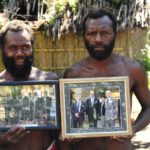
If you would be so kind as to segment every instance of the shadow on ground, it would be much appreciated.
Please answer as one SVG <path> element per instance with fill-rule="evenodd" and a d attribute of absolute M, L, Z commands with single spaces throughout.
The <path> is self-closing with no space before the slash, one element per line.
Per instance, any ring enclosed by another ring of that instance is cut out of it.
<path fill-rule="evenodd" d="M 133 143 L 132 141 L 133 149 L 136 150 L 142 150 L 140 149 L 150 150 L 150 142 L 144 143 L 143 143 L 140 141 L 134 141 Z"/>

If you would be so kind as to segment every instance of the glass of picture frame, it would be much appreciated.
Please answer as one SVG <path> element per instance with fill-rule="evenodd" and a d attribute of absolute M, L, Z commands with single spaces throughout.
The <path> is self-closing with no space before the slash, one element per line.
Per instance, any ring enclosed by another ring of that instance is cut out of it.
<path fill-rule="evenodd" d="M 123 76 L 119 77 L 106 77 L 88 78 L 66 79 L 59 79 L 60 89 L 61 116 L 62 138 L 79 138 L 98 137 L 102 137 L 119 135 L 130 135 L 132 134 L 130 114 L 130 99 L 129 84 L 129 80 L 127 76 Z M 89 100 L 91 93 L 94 93 L 94 104 Z M 108 98 L 107 93 L 110 93 L 111 100 L 107 101 Z M 80 110 L 78 107 L 79 98 L 80 100 Z M 101 107 L 104 106 L 104 108 Z"/>
<path fill-rule="evenodd" d="M 33 81 L 1 82 L 0 85 L 0 130 L 6 130 L 16 125 L 22 126 L 31 129 L 58 129 L 60 128 L 59 115 L 59 84 L 58 80 L 49 80 L 45 81 Z"/>

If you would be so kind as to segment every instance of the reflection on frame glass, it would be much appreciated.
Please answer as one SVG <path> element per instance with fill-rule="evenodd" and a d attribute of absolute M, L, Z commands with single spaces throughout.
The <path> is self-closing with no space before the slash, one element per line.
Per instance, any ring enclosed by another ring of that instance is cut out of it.
<path fill-rule="evenodd" d="M 60 79 L 60 90 L 61 88 L 60 95 L 61 108 L 62 126 L 62 136 L 65 138 L 70 137 L 79 138 L 84 137 L 101 137 L 117 135 L 131 135 L 130 109 L 129 82 L 128 77 L 108 77 L 104 78 L 92 78 L 64 79 Z"/>
<path fill-rule="evenodd" d="M 39 128 L 43 129 L 46 128 L 59 128 L 58 104 L 58 81 L 26 81 L 24 82 L 4 82 L 0 83 L 0 130 L 5 130 L 15 125 L 25 126 L 25 127 L 34 129 Z"/>

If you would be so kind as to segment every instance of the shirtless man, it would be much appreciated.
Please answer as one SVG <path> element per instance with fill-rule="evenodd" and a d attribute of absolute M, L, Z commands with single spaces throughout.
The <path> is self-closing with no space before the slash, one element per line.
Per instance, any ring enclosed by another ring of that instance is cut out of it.
<path fill-rule="evenodd" d="M 132 125 L 133 131 L 133 135 L 145 127 L 150 123 L 150 92 L 148 88 L 148 84 L 146 74 L 139 64 L 133 60 L 120 55 L 113 52 L 113 49 L 117 32 L 117 24 L 115 16 L 111 13 L 106 10 L 102 9 L 94 9 L 88 13 L 83 22 L 83 36 L 86 47 L 89 53 L 89 56 L 83 59 L 79 62 L 75 64 L 64 73 L 64 78 L 78 78 L 101 77 L 108 77 L 125 76 L 129 76 L 129 86 L 131 94 L 131 98 L 133 93 L 135 94 L 138 100 L 141 105 L 142 109 L 137 118 L 133 126 Z M 61 149 L 66 150 L 98 150 L 132 150 L 131 137 L 127 136 L 122 137 L 116 136 L 118 137 L 112 137 L 88 138 L 82 139 L 77 142 L 72 141 L 72 142 L 66 141 L 60 142 L 61 146 Z"/>
<path fill-rule="evenodd" d="M 34 41 L 33 36 L 33 32 L 29 26 L 25 24 L 21 21 L 13 20 L 15 21 L 11 21 L 7 24 L 1 29 L 1 41 L 2 57 L 4 65 L 6 69 L 0 73 L 0 80 L 1 82 L 10 81 L 15 81 L 36 80 L 53 80 L 57 79 L 57 78 L 56 74 L 49 72 L 45 72 L 38 69 L 39 68 L 32 67 L 33 59 L 33 43 Z M 0 134 L 0 147 L 4 150 L 46 150 L 50 145 L 54 139 L 53 135 L 55 134 L 55 131 L 41 130 L 32 131 L 32 130 L 29 131 L 24 128 L 20 127 L 17 126 L 12 128 L 6 132 Z"/>

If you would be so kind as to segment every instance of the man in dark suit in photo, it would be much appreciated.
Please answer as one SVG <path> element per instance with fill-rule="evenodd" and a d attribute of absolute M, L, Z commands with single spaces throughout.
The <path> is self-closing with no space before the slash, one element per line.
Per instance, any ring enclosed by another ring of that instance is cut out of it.
<path fill-rule="evenodd" d="M 72 121 L 72 127 L 75 128 L 83 128 L 84 115 L 86 107 L 85 108 L 85 103 L 82 99 L 82 95 L 81 93 L 77 93 L 76 97 L 76 101 L 72 103 L 71 107 Z"/>
<path fill-rule="evenodd" d="M 100 118 L 101 122 L 101 126 L 104 127 L 106 126 L 105 117 L 105 101 L 106 99 L 103 95 L 100 99 L 101 103 L 101 108 L 100 106 L 101 110 L 100 109 L 101 113 L 101 118 L 100 116 L 101 120 Z"/>
<path fill-rule="evenodd" d="M 51 118 L 50 117 L 51 108 L 52 104 L 52 98 L 49 96 L 47 91 L 44 91 L 44 96 L 42 98 L 43 107 L 44 109 L 43 108 L 44 112 L 43 112 L 45 116 L 45 119 L 46 123 L 50 123 L 49 122 Z"/>
<path fill-rule="evenodd" d="M 90 92 L 90 96 L 86 101 L 86 113 L 88 116 L 89 123 L 89 127 L 97 127 L 97 120 L 99 119 L 100 111 L 100 102 L 98 98 L 94 96 L 96 95 L 95 94 L 94 90 L 91 90 Z"/>

